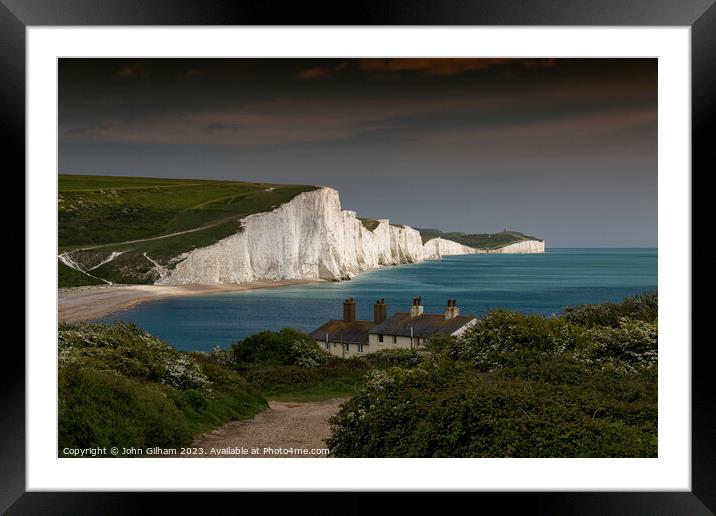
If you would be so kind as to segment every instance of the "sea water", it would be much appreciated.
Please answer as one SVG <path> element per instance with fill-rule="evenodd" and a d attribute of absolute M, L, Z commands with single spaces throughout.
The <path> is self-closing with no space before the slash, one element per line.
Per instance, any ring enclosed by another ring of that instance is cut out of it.
<path fill-rule="evenodd" d="M 102 320 L 121 320 L 131 322 L 182 350 L 210 350 L 217 346 L 225 347 L 251 334 L 264 330 L 277 330 L 284 327 L 310 332 L 328 320 L 342 318 L 342 301 L 350 296 L 356 301 L 358 319 L 373 319 L 373 302 L 384 297 L 390 315 L 397 311 L 408 311 L 412 298 L 420 296 L 426 313 L 443 313 L 448 299 L 456 299 L 461 315 L 482 315 L 491 309 L 499 307 L 527 313 L 558 314 L 565 306 L 621 300 L 627 296 L 655 290 L 657 286 L 657 249 L 549 249 L 543 254 L 483 254 L 446 257 L 441 260 L 364 271 L 350 281 L 318 283 L 287 287 L 171 298 L 145 303 Z"/>

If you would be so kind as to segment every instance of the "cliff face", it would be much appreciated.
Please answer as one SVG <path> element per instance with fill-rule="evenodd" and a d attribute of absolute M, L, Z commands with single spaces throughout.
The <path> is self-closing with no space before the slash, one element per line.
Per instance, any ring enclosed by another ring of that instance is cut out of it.
<path fill-rule="evenodd" d="M 439 259 L 443 256 L 486 252 L 438 237 L 423 244 L 419 232 L 411 227 L 391 225 L 387 219 L 378 220 L 378 225 L 372 230 L 367 229 L 353 211 L 341 210 L 338 192 L 330 188 L 321 188 L 301 194 L 270 212 L 254 214 L 243 219 L 242 231 L 208 246 L 191 251 L 170 271 L 165 271 L 157 283 L 174 284 L 244 283 L 257 280 L 310 279 L 340 280 L 349 278 L 364 270 L 390 265 L 420 262 L 427 259 Z"/>
<path fill-rule="evenodd" d="M 435 238 L 426 242 L 423 247 L 423 253 L 424 259 L 439 259 L 443 256 L 453 255 L 470 254 L 485 253 L 485 250 L 472 248 L 453 241 L 440 238 Z"/>
<path fill-rule="evenodd" d="M 521 254 L 540 253 L 544 253 L 545 247 L 544 241 L 532 240 L 519 241 L 500 248 L 488 250 L 489 253 L 508 254 Z"/>

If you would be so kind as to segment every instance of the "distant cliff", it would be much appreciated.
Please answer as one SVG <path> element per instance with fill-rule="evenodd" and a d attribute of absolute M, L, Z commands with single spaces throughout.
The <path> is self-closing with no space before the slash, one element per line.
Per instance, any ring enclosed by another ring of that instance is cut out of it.
<path fill-rule="evenodd" d="M 545 245 L 543 240 L 525 240 L 523 241 L 517 242 L 496 248 L 487 250 L 488 253 L 509 254 L 523 254 L 544 253 L 545 249 Z"/>
<path fill-rule="evenodd" d="M 390 265 L 420 262 L 427 259 L 438 259 L 442 256 L 485 252 L 440 238 L 433 239 L 423 244 L 419 231 L 407 226 L 391 225 L 386 218 L 367 225 L 357 217 L 355 212 L 341 209 L 339 195 L 336 190 L 324 187 L 310 192 L 304 192 L 272 211 L 248 216 L 243 221 L 241 231 L 208 246 L 186 253 L 171 271 L 164 271 L 157 283 L 172 284 L 228 282 L 239 283 L 262 279 L 274 280 L 300 278 L 311 278 L 333 280 L 347 279 L 364 270 Z"/>

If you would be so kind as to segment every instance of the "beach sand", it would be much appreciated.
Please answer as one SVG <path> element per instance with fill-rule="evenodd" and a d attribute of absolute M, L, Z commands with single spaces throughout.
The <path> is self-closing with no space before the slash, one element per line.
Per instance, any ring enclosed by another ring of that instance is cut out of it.
<path fill-rule="evenodd" d="M 238 284 L 186 285 L 117 285 L 82 287 L 59 289 L 58 294 L 58 310 L 59 322 L 74 322 L 97 319 L 132 307 L 140 303 L 171 297 L 184 296 L 279 287 L 319 282 L 324 280 L 315 280 L 298 279 L 294 280 L 260 281 Z"/>

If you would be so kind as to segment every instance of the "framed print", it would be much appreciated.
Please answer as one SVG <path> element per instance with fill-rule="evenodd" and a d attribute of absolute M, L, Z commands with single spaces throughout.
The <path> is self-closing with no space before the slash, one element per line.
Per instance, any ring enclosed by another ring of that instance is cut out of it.
<path fill-rule="evenodd" d="M 187 500 L 175 492 L 323 491 L 469 491 L 504 508 L 537 507 L 546 513 L 711 513 L 714 509 L 714 422 L 709 407 L 710 346 L 692 337 L 692 223 L 693 172 L 712 166 L 715 8 L 710 2 L 602 4 L 578 11 L 566 2 L 511 3 L 467 2 L 456 8 L 379 6 L 358 10 L 354 18 L 216 4 L 108 3 L 68 1 L 53 5 L 2 0 L 3 136 L 15 169 L 26 171 L 25 345 L 4 377 L 3 508 L 10 514 L 129 510 L 151 491 L 166 492 L 162 502 L 187 510 Z"/>

